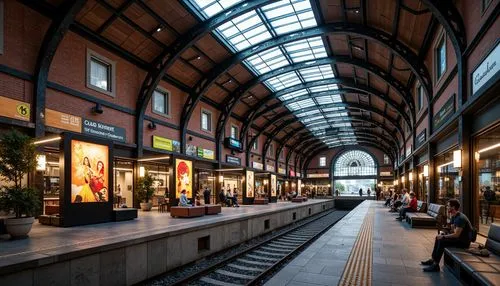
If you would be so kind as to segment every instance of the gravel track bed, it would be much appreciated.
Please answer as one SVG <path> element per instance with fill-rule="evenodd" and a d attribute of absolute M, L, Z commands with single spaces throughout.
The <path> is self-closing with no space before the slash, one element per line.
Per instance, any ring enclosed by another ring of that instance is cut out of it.
<path fill-rule="evenodd" d="M 222 252 L 211 255 L 193 263 L 188 264 L 161 275 L 153 279 L 144 282 L 142 285 L 170 285 L 181 279 L 196 273 L 201 270 L 216 264 L 235 254 L 248 249 L 274 236 L 284 233 L 297 226 L 297 224 L 304 224 L 312 221 L 318 218 L 318 216 L 324 214 L 324 212 L 317 215 L 315 215 L 300 221 L 289 225 L 259 237 L 252 239 L 248 241 L 229 248 Z M 242 257 L 246 260 L 273 263 L 273 262 L 267 260 L 265 261 L 246 257 Z M 201 281 L 195 281 L 195 284 L 190 283 L 190 285 L 212 285 Z M 235 262 L 235 263 L 244 265 L 248 267 L 252 267 L 256 265 L 247 264 L 240 262 Z M 298 241 L 293 241 L 294 244 L 300 245 L 302 243 Z"/>

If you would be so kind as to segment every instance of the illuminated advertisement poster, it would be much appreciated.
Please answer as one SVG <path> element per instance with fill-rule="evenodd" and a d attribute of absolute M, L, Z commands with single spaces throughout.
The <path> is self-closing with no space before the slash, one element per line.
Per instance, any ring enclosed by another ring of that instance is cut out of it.
<path fill-rule="evenodd" d="M 271 196 L 274 197 L 276 196 L 277 182 L 276 175 L 273 175 L 272 173 L 271 178 Z"/>
<path fill-rule="evenodd" d="M 105 165 L 109 162 L 109 151 L 108 146 L 92 143 L 75 140 L 71 140 L 71 203 L 78 203 L 108 202 L 108 189 L 109 184 L 108 179 L 109 166 Z"/>
<path fill-rule="evenodd" d="M 252 171 L 248 171 L 247 169 L 246 174 L 246 197 L 250 197 L 248 198 L 254 197 L 254 172 Z"/>
<path fill-rule="evenodd" d="M 192 178 L 193 174 L 192 169 L 192 161 L 185 160 L 179 159 L 175 159 L 176 189 L 176 198 L 180 198 L 181 191 L 184 189 L 188 198 L 192 196 Z"/>
<path fill-rule="evenodd" d="M 298 189 L 297 193 L 300 197 L 301 193 L 301 180 L 299 179 L 297 183 L 297 191 Z"/>

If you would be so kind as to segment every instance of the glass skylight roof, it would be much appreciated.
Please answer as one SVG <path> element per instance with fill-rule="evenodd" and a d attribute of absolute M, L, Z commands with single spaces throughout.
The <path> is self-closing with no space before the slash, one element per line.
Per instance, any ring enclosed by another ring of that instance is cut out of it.
<path fill-rule="evenodd" d="M 214 32 L 232 51 L 236 53 L 253 47 L 264 41 L 297 31 L 318 26 L 309 0 L 282 0 L 250 11 L 223 24 L 216 28 Z M 264 50 L 243 60 L 244 64 L 257 76 L 265 74 L 293 64 L 305 62 L 308 67 L 269 78 L 264 83 L 271 91 L 278 92 L 296 85 L 334 78 L 334 73 L 331 64 L 315 66 L 315 60 L 328 57 L 322 38 L 318 36 L 294 41 Z M 289 110 L 293 112 L 312 133 L 317 135 L 324 134 L 325 128 L 340 127 L 352 128 L 350 123 L 337 123 L 349 115 L 345 107 L 325 107 L 331 103 L 342 103 L 342 97 L 338 94 L 328 94 L 340 88 L 335 84 L 330 84 L 306 88 L 280 95 L 279 98 Z M 190 2 L 197 11 L 194 11 L 207 19 L 243 1 L 241 0 L 183 0 Z M 323 93 L 318 97 L 310 94 Z M 331 139 L 331 136 L 323 139 Z M 317 109 L 310 110 L 316 106 Z"/>
<path fill-rule="evenodd" d="M 238 3 L 244 1 L 242 0 L 190 0 L 196 7 L 197 8 L 199 13 L 206 19 L 207 19 L 218 13 L 231 7 Z"/>

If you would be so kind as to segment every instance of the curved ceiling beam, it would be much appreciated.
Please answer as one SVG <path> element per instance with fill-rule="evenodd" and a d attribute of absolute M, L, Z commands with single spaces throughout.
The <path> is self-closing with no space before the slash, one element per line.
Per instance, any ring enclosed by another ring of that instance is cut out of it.
<path fill-rule="evenodd" d="M 248 132 L 249 127 L 257 116 L 259 110 L 271 99 L 278 98 L 282 96 L 305 88 L 309 88 L 326 85 L 333 84 L 345 84 L 345 79 L 339 78 L 333 78 L 331 79 L 321 80 L 310 82 L 303 84 L 299 84 L 279 91 L 275 93 L 269 95 L 259 101 L 256 106 L 251 109 L 249 113 L 243 117 L 247 119 L 243 125 L 240 134 L 240 140 L 244 140 Z M 278 103 L 272 107 L 275 107 L 282 103 Z M 400 109 L 396 109 L 397 111 L 401 111 Z"/>
<path fill-rule="evenodd" d="M 282 35 L 260 43 L 236 54 L 215 67 L 207 76 L 196 83 L 193 93 L 189 95 L 182 112 L 181 117 L 181 147 L 183 151 L 185 147 L 185 136 L 188 122 L 196 105 L 211 85 L 224 73 L 250 56 L 276 46 L 294 41 L 326 34 L 351 34 L 376 41 L 383 46 L 391 50 L 400 57 L 409 67 L 424 87 L 429 100 L 432 93 L 432 82 L 428 71 L 423 63 L 414 52 L 405 45 L 399 41 L 394 39 L 390 35 L 383 31 L 360 24 L 342 22 L 340 23 L 332 23 L 323 25 L 308 29 L 297 31 Z"/>
<path fill-rule="evenodd" d="M 34 86 L 33 91 L 34 105 L 35 137 L 41 137 L 45 135 L 45 114 L 46 92 L 49 71 L 54 56 L 60 43 L 63 39 L 71 24 L 73 23 L 76 16 L 83 7 L 87 1 L 85 0 L 79 0 L 75 1 L 67 1 L 62 3 L 57 9 L 55 13 L 56 17 L 52 19 L 51 25 L 46 32 L 38 53 L 34 76 Z"/>
<path fill-rule="evenodd" d="M 143 147 L 143 126 L 142 126 L 146 108 L 154 91 L 165 74 L 168 69 L 179 59 L 184 52 L 190 48 L 200 39 L 211 32 L 220 25 L 235 18 L 255 9 L 277 1 L 278 0 L 256 0 L 254 1 L 242 2 L 229 9 L 225 10 L 205 21 L 200 23 L 181 36 L 171 45 L 166 49 L 155 59 L 154 64 L 155 68 L 151 71 L 149 71 L 141 87 L 137 103 L 136 113 L 137 111 L 136 120 L 137 128 L 136 132 L 137 142 L 137 151 L 139 156 L 142 155 Z M 181 144 L 181 152 L 185 153 L 185 144 Z M 194 92 L 198 93 L 199 90 L 195 89 Z M 185 137 L 185 131 L 182 136 Z M 182 142 L 186 142 L 183 138 Z"/>
<path fill-rule="evenodd" d="M 340 63 L 349 64 L 367 71 L 373 74 L 381 79 L 393 88 L 399 94 L 410 111 L 411 116 L 407 116 L 406 112 L 402 112 L 403 116 L 410 126 L 414 126 L 416 116 L 416 112 L 412 96 L 411 94 L 401 82 L 390 75 L 381 68 L 371 63 L 358 59 L 345 56 L 335 56 L 331 57 L 298 63 L 286 66 L 266 73 L 254 78 L 246 83 L 231 94 L 226 96 L 222 104 L 223 108 L 222 112 L 220 113 L 216 129 L 216 140 L 220 140 L 226 125 L 233 110 L 238 103 L 242 96 L 258 84 L 276 76 L 306 68 L 314 67 L 322 65 L 330 65 Z M 349 86 L 356 90 L 371 94 L 378 97 L 389 104 L 394 109 L 401 110 L 400 105 L 393 100 L 387 95 L 371 87 L 357 84 L 352 80 L 347 80 L 343 85 Z"/>

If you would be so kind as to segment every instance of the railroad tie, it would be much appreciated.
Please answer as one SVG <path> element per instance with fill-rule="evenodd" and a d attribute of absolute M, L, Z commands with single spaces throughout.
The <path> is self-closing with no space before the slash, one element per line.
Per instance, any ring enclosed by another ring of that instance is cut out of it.
<path fill-rule="evenodd" d="M 339 285 L 348 285 L 371 286 L 372 284 L 373 247 L 372 236 L 373 238 L 374 211 L 372 207 L 370 207 L 363 221 L 357 238 L 349 257 L 341 279 Z"/>

